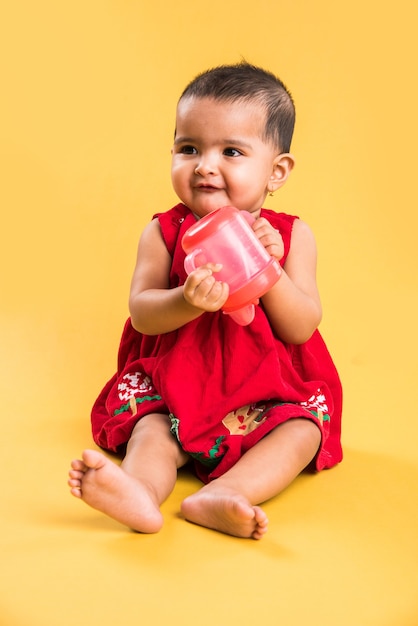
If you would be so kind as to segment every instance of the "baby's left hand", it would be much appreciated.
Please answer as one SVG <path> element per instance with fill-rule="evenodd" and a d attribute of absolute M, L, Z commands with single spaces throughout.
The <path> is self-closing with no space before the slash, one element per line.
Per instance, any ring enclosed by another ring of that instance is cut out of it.
<path fill-rule="evenodd" d="M 251 225 L 258 238 L 270 255 L 280 261 L 284 254 L 284 246 L 282 238 L 278 230 L 276 230 L 264 217 L 260 217 Z"/>

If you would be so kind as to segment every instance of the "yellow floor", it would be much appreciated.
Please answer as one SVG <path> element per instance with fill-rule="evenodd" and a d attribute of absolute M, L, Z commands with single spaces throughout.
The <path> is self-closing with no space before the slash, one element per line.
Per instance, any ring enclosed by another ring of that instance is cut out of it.
<path fill-rule="evenodd" d="M 292 3 L 214 2 L 206 7 L 187 0 L 168 2 L 76 0 L 68 2 L 16 0 L 1 9 L 0 57 L 3 64 L 0 127 L 0 399 L 1 405 L 0 626 L 136 625 L 140 624 L 310 626 L 418 626 L 418 474 L 416 398 L 418 367 L 418 282 L 416 150 L 418 143 L 416 75 L 417 42 L 413 2 L 400 0 L 393 9 L 376 0 L 341 5 L 331 0 L 297 0 Z M 183 86 L 195 73 L 217 63 L 238 61 L 242 57 L 276 71 L 289 84 L 297 103 L 298 117 L 294 148 L 297 166 L 285 188 L 268 201 L 271 208 L 299 214 L 314 227 L 319 247 L 318 277 L 325 313 L 321 328 L 341 372 L 345 395 L 342 465 L 318 475 L 300 477 L 285 493 L 265 505 L 270 519 L 270 533 L 260 542 L 232 538 L 189 524 L 178 516 L 180 500 L 199 486 L 195 478 L 183 471 L 173 494 L 163 506 L 165 525 L 160 535 L 136 535 L 70 497 L 66 484 L 69 462 L 91 443 L 89 412 L 96 395 L 114 369 L 119 336 L 127 313 L 126 303 L 137 238 L 154 211 L 168 209 L 175 201 L 170 189 L 169 168 L 175 102 Z"/>
<path fill-rule="evenodd" d="M 65 487 L 67 461 L 89 441 L 88 425 L 72 411 L 74 393 L 65 391 L 66 375 L 46 376 L 40 389 L 35 354 L 26 359 L 2 370 L 3 414 L 9 417 L 3 428 L 2 460 L 6 471 L 1 496 L 1 624 L 5 626 L 46 626 L 82 624 L 153 623 L 157 624 L 210 625 L 214 623 L 251 624 L 259 620 L 270 626 L 278 624 L 409 626 L 416 626 L 418 611 L 416 565 L 418 556 L 416 495 L 418 480 L 418 464 L 403 460 L 399 453 L 381 453 L 378 446 L 346 447 L 344 463 L 334 469 L 315 476 L 302 476 L 282 495 L 265 505 L 271 522 L 269 534 L 260 542 L 231 538 L 187 523 L 178 516 L 180 500 L 198 486 L 197 480 L 183 472 L 173 493 L 163 508 L 166 522 L 161 534 L 148 536 L 134 534 L 70 497 Z M 61 383 L 64 393 L 48 393 L 52 382 Z"/>

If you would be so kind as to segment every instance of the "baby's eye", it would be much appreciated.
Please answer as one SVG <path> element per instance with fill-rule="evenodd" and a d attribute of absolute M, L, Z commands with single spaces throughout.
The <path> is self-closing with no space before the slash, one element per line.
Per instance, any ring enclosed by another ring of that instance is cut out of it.
<path fill-rule="evenodd" d="M 191 145 L 185 145 L 181 147 L 179 151 L 183 154 L 189 155 L 193 155 L 197 153 L 197 150 Z"/>
<path fill-rule="evenodd" d="M 234 157 L 241 156 L 242 154 L 242 152 L 237 149 L 233 148 L 228 148 L 224 149 L 224 154 L 225 156 Z"/>

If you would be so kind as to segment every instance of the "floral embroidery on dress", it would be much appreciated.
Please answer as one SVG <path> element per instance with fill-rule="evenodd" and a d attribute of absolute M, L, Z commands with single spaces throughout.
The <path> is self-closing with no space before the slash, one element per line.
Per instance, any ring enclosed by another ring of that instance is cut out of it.
<path fill-rule="evenodd" d="M 240 434 L 241 435 L 245 435 L 256 429 L 259 425 L 265 421 L 266 417 L 265 412 L 266 406 L 262 405 L 250 404 L 228 413 L 224 418 L 222 422 L 232 435 Z"/>
<path fill-rule="evenodd" d="M 134 395 L 138 392 L 143 393 L 151 392 L 153 388 L 152 382 L 150 377 L 141 372 L 136 372 L 130 373 L 124 375 L 118 385 L 118 391 L 119 399 L 123 401 L 129 400 Z"/>
<path fill-rule="evenodd" d="M 323 392 L 319 387 L 316 393 L 311 396 L 307 401 L 299 403 L 300 405 L 307 409 L 316 416 L 321 422 L 330 420 L 329 409 L 326 401 L 326 397 Z"/>
<path fill-rule="evenodd" d="M 215 441 L 214 445 L 206 452 L 188 452 L 190 456 L 197 460 L 207 467 L 214 468 L 219 463 L 223 456 L 220 453 L 220 447 L 226 436 L 220 435 Z M 170 431 L 176 438 L 181 446 L 182 446 L 179 434 L 180 421 L 174 414 L 170 413 L 169 417 L 171 421 L 171 426 Z"/>
<path fill-rule="evenodd" d="M 127 402 L 114 411 L 113 415 L 117 415 L 130 409 L 133 415 L 136 415 L 137 411 L 137 404 L 141 403 L 147 400 L 161 400 L 161 396 L 157 394 L 150 377 L 142 372 L 136 372 L 132 373 L 128 373 L 123 376 L 117 387 L 119 400 Z"/>

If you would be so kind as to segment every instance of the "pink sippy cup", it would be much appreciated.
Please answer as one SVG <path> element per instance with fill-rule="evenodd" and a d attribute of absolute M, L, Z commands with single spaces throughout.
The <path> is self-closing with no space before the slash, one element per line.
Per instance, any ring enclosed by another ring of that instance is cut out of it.
<path fill-rule="evenodd" d="M 254 218 L 249 212 L 239 210 L 231 206 L 227 206 L 215 210 L 199 220 L 188 229 L 182 239 L 182 246 L 187 255 L 184 262 L 185 269 L 188 275 L 197 268 L 209 262 L 222 264 L 222 269 L 216 273 L 216 279 L 229 284 L 229 296 L 222 310 L 233 318 L 238 324 L 247 325 L 251 323 L 255 314 L 255 306 L 259 300 L 277 281 L 282 273 L 278 261 L 270 256 L 251 228 Z"/>

